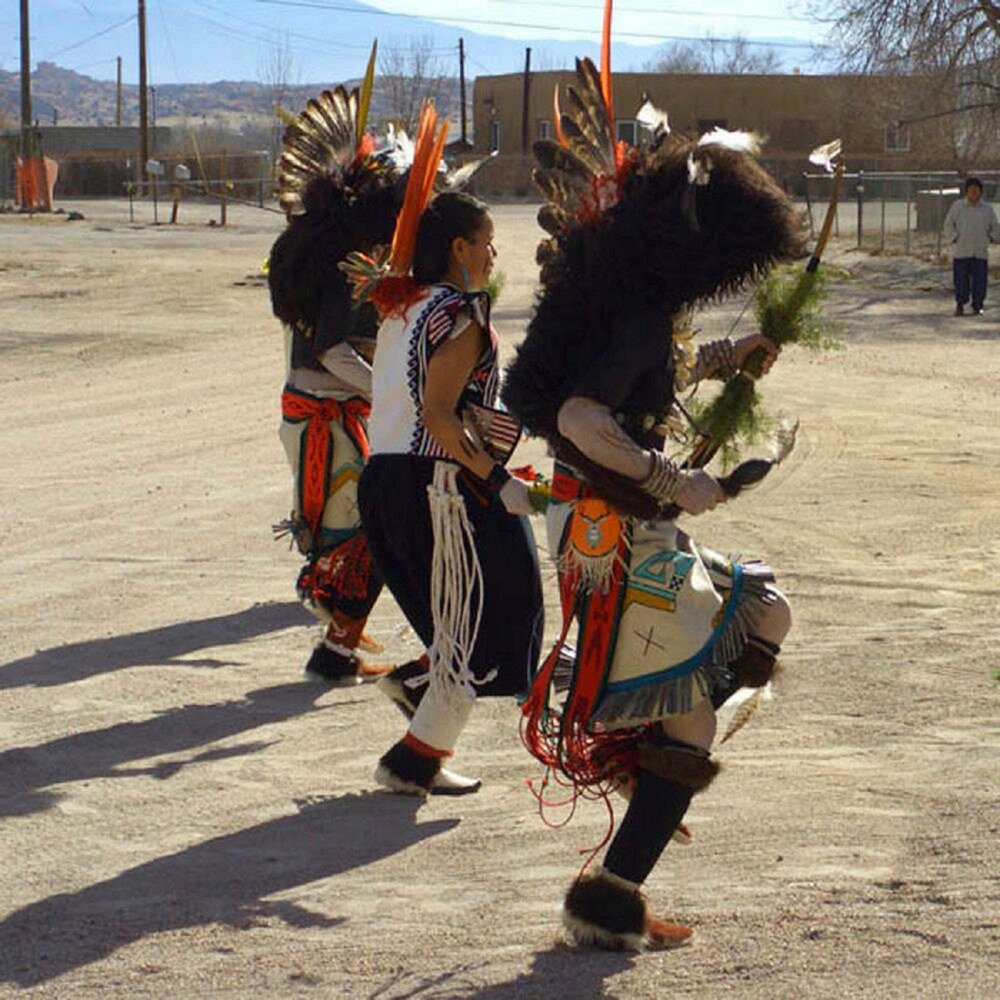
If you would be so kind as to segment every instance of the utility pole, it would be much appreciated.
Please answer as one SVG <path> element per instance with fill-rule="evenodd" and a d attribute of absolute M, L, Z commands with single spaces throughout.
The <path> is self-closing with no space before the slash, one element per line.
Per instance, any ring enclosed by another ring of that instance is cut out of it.
<path fill-rule="evenodd" d="M 140 128 L 139 169 L 138 176 L 140 180 L 146 180 L 146 164 L 149 157 L 148 115 L 147 98 L 146 32 L 145 5 L 145 0 L 138 0 L 139 63 L 139 106 Z"/>
<path fill-rule="evenodd" d="M 529 110 L 531 75 L 531 48 L 527 46 L 526 51 L 523 85 L 522 122 L 522 153 L 526 155 L 529 149 Z"/>
<path fill-rule="evenodd" d="M 29 0 L 20 0 L 20 86 L 21 108 L 21 160 L 25 164 L 31 155 L 31 131 L 32 117 L 30 65 L 29 16 Z"/>
<path fill-rule="evenodd" d="M 460 83 L 461 134 L 461 139 L 463 151 L 467 144 L 467 123 L 466 100 L 465 63 L 464 38 L 459 38 Z"/>
<path fill-rule="evenodd" d="M 117 96 L 116 103 L 116 126 L 121 127 L 122 95 L 122 56 L 117 56 L 117 85 L 116 92 Z"/>

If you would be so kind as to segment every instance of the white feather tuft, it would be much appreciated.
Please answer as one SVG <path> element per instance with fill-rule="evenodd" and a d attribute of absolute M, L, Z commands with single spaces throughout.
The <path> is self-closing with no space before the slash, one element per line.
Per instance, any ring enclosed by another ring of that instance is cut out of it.
<path fill-rule="evenodd" d="M 656 136 L 669 134 L 670 130 L 667 112 L 656 107 L 649 98 L 644 95 L 645 99 L 636 114 L 636 121 Z"/>
<path fill-rule="evenodd" d="M 810 153 L 808 159 L 810 163 L 823 167 L 827 171 L 832 173 L 835 167 L 834 160 L 842 153 L 842 143 L 839 138 L 817 147 Z"/>
<path fill-rule="evenodd" d="M 717 127 L 710 132 L 703 134 L 698 142 L 698 146 L 713 145 L 718 145 L 732 150 L 745 152 L 755 155 L 759 154 L 762 142 L 760 137 L 757 133 L 744 131 L 731 131 Z"/>

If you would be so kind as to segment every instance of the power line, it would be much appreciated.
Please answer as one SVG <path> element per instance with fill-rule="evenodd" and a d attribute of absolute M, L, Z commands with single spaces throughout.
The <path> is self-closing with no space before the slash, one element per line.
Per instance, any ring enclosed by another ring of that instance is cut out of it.
<path fill-rule="evenodd" d="M 193 10 L 187 8 L 186 13 L 213 25 L 223 32 L 263 44 L 272 43 L 275 30 L 274 25 L 244 17 L 240 17 L 240 24 L 262 29 L 267 35 L 252 35 L 230 25 L 225 25 Z M 366 43 L 357 43 L 341 42 L 323 39 L 297 32 L 281 29 L 283 35 L 296 39 L 300 39 L 310 44 L 300 44 L 298 48 L 323 54 L 331 49 L 345 49 L 369 52 L 370 45 Z M 224 12 L 204 0 L 191 0 L 194 4 L 214 14 L 222 15 Z M 455 49 L 455 45 L 430 49 L 431 54 L 452 53 Z"/>
<path fill-rule="evenodd" d="M 705 18 L 727 16 L 724 12 L 714 13 L 704 10 L 689 10 L 666 8 L 659 5 L 651 8 L 644 8 L 615 6 L 615 13 L 664 14 Z M 759 14 L 739 12 L 739 20 L 753 20 L 787 22 L 815 23 L 814 19 L 802 16 L 790 15 Z M 545 8 L 564 8 L 600 12 L 604 6 L 599 3 L 589 3 L 569 2 L 569 0 L 546 0 Z M 490 2 L 503 5 L 539 7 L 539 0 L 490 0 Z"/>
<path fill-rule="evenodd" d="M 136 15 L 132 14 L 124 19 L 81 40 L 48 55 L 43 61 L 50 61 L 57 56 L 81 46 L 116 29 L 128 24 L 136 19 Z"/>
<path fill-rule="evenodd" d="M 334 3 L 317 0 L 254 0 L 254 2 L 274 6 L 335 11 L 368 17 L 379 16 L 401 19 L 426 21 L 431 19 L 416 14 L 399 13 L 367 8 L 363 10 Z M 593 37 L 596 31 L 567 25 L 540 24 L 491 19 L 460 17 L 447 17 L 448 26 L 506 27 L 541 31 L 552 30 Z M 798 42 L 761 41 L 735 37 L 715 38 L 714 40 L 727 43 L 746 42 L 761 47 L 800 50 L 804 48 L 827 49 L 828 45 L 806 41 Z M 669 41 L 677 41 L 703 43 L 706 38 L 697 36 L 665 35 L 651 35 L 647 33 L 620 31 L 615 33 L 617 38 L 631 38 L 640 39 L 648 44 Z"/>

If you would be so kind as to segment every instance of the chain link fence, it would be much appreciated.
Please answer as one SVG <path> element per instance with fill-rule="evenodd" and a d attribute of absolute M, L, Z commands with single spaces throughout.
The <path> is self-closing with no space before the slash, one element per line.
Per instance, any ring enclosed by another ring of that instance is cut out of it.
<path fill-rule="evenodd" d="M 834 232 L 839 237 L 853 239 L 857 247 L 872 252 L 910 254 L 926 258 L 939 257 L 949 250 L 942 237 L 944 219 L 951 204 L 964 195 L 964 176 L 953 171 L 903 172 L 859 172 L 844 174 Z M 815 235 L 827 210 L 832 180 L 832 175 L 805 173 L 803 177 L 810 228 Z M 984 186 L 983 200 L 995 203 L 1000 195 L 1000 171 L 976 172 Z"/>

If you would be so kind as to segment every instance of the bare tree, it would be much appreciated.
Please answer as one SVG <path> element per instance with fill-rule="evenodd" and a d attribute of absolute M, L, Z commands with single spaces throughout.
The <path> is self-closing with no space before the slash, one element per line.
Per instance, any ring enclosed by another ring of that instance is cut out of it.
<path fill-rule="evenodd" d="M 782 62 L 774 50 L 754 46 L 745 37 L 739 36 L 731 40 L 722 40 L 709 35 L 702 43 L 678 42 L 663 48 L 657 56 L 643 67 L 646 72 L 667 73 L 746 74 L 778 73 L 782 71 Z"/>
<path fill-rule="evenodd" d="M 940 121 L 943 137 L 952 149 L 955 167 L 965 169 L 984 157 L 1000 153 L 996 139 L 1000 126 L 1000 4 L 994 0 L 813 0 L 812 13 L 832 24 L 832 38 L 840 50 L 843 69 L 882 76 L 912 74 L 926 76 L 928 84 L 919 101 L 900 104 L 895 113 L 901 123 Z"/>
<path fill-rule="evenodd" d="M 276 108 L 285 106 L 285 101 L 288 100 L 293 63 L 292 49 L 289 35 L 285 33 L 276 37 L 261 54 L 258 61 L 258 75 L 262 83 L 270 117 L 270 125 L 268 137 L 268 147 L 272 163 L 276 162 L 280 154 L 284 124 L 278 116 Z M 287 109 L 297 113 L 298 108 Z"/>
<path fill-rule="evenodd" d="M 389 44 L 379 49 L 379 73 L 376 79 L 376 86 L 382 99 L 380 103 L 383 117 L 412 133 L 418 119 L 421 102 L 426 98 L 434 99 L 440 115 L 448 118 L 453 100 L 452 74 L 447 72 L 442 61 L 435 53 L 433 41 L 426 37 L 412 37 L 404 43 Z"/>

